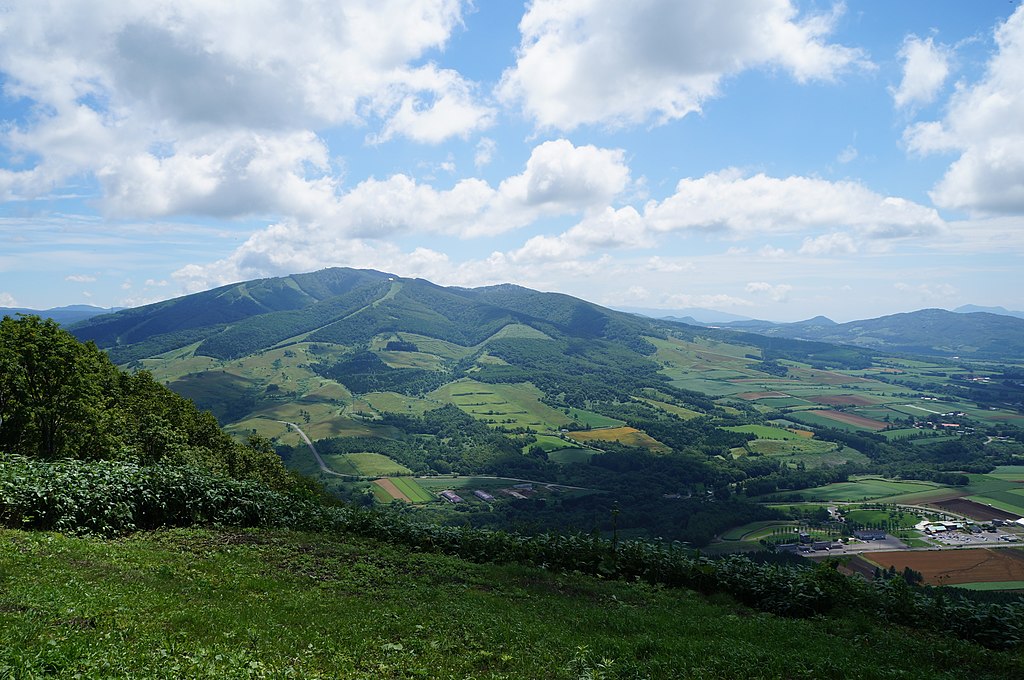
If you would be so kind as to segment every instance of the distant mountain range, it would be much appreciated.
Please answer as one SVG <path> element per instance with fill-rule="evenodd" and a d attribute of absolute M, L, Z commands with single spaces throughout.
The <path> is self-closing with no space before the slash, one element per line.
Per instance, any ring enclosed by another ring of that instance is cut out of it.
<path fill-rule="evenodd" d="M 71 329 L 81 339 L 94 341 L 122 363 L 197 344 L 196 354 L 221 359 L 237 358 L 291 341 L 328 342 L 346 345 L 362 343 L 381 333 L 396 332 L 416 333 L 465 346 L 477 345 L 510 324 L 524 325 L 551 337 L 616 340 L 638 344 L 660 324 L 675 323 L 717 327 L 723 341 L 762 344 L 751 339 L 736 340 L 735 332 L 822 343 L 850 345 L 875 351 L 1001 359 L 1024 357 L 1024 319 L 961 307 L 958 312 L 931 309 L 839 324 L 823 316 L 792 323 L 778 323 L 744 318 L 705 309 L 659 310 L 632 308 L 628 312 L 611 310 L 568 295 L 539 292 L 509 284 L 477 288 L 445 288 L 421 279 L 407 279 L 379 271 L 337 268 L 311 273 L 249 281 L 111 314 L 93 307 L 78 306 L 46 311 L 65 324 L 77 313 L 82 320 Z M 672 311 L 668 319 L 650 319 L 649 314 Z"/>
<path fill-rule="evenodd" d="M 928 309 L 839 324 L 823 316 L 793 323 L 778 323 L 754 320 L 717 324 L 720 328 L 728 328 L 763 335 L 858 346 L 884 352 L 908 353 L 948 357 L 957 356 L 994 359 L 1017 358 L 1024 356 L 1024 318 L 986 312 L 968 311 L 964 307 L 955 312 L 939 309 Z"/>
<path fill-rule="evenodd" d="M 958 307 L 952 311 L 959 313 L 970 313 L 983 312 L 1019 318 L 1024 318 L 1024 311 L 1012 311 L 1000 306 L 988 307 L 969 304 Z"/>
<path fill-rule="evenodd" d="M 633 307 L 616 307 L 617 310 L 658 319 L 663 319 L 688 323 L 698 323 L 702 324 L 721 323 L 752 320 L 750 317 L 699 307 L 693 307 L 678 309 L 668 309 Z"/>
<path fill-rule="evenodd" d="M 119 311 L 124 308 L 104 308 L 88 305 L 71 305 L 42 310 L 38 310 L 26 308 L 0 308 L 0 317 L 7 316 L 13 316 L 17 314 L 35 315 L 44 318 L 49 318 L 61 324 L 68 325 L 83 321 L 95 316 Z"/>

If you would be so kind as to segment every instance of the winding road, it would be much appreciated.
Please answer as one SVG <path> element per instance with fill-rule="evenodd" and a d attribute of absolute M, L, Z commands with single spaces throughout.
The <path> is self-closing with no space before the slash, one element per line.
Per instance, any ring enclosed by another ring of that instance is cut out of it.
<path fill-rule="evenodd" d="M 344 478 L 355 479 L 363 479 L 356 475 L 350 475 L 336 472 L 328 467 L 323 459 L 316 449 L 313 443 L 303 430 L 297 424 L 285 421 L 275 421 L 286 425 L 294 429 L 303 439 L 312 453 L 320 469 L 323 473 Z"/>

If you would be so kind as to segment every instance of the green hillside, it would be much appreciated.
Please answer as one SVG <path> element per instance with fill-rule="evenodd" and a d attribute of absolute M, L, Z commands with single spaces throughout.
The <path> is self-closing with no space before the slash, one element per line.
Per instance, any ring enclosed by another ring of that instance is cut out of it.
<path fill-rule="evenodd" d="M 5 577 L 0 603 L 0 677 L 262 678 L 295 677 L 314 678 L 764 678 L 803 677 L 1010 678 L 1024 673 L 1020 654 L 991 651 L 940 636 L 870 620 L 855 612 L 811 620 L 787 619 L 755 611 L 725 595 L 702 596 L 690 590 L 668 589 L 511 565 L 482 565 L 357 537 L 280 531 L 186 529 L 137 534 L 118 541 L 69 538 L 55 534 L 0 530 L 0 571 Z"/>
<path fill-rule="evenodd" d="M 618 312 L 570 296 L 505 285 L 472 289 L 448 287 L 373 271 L 330 269 L 315 273 L 247 282 L 91 320 L 72 329 L 80 338 L 93 339 L 124 367 L 151 372 L 153 379 L 209 410 L 239 440 L 255 435 L 271 439 L 290 468 L 315 477 L 337 497 L 360 504 L 396 503 L 439 522 L 531 532 L 558 530 L 613 531 L 613 522 L 628 535 L 679 540 L 703 547 L 734 525 L 780 518 L 758 499 L 845 482 L 859 473 L 959 485 L 964 474 L 1024 462 L 1024 416 L 1014 407 L 1016 367 L 991 362 L 972 365 L 936 359 L 912 360 L 860 348 L 660 321 Z M 377 455 L 372 470 L 469 479 L 491 476 L 532 485 L 526 490 L 500 484 L 492 501 L 482 502 L 472 488 L 460 488 L 462 503 L 409 498 L 353 473 L 351 454 Z M 298 432 L 285 423 L 298 424 L 326 458 L 322 469 Z M 806 329 L 839 327 L 813 319 Z"/>

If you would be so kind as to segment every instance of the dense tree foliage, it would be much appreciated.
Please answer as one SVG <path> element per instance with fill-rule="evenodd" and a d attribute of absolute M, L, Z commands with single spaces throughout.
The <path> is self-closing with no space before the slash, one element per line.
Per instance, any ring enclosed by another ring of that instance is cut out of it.
<path fill-rule="evenodd" d="M 123 373 L 91 343 L 81 343 L 55 323 L 30 316 L 0 320 L 0 450 L 40 459 L 114 459 L 146 465 L 157 463 L 189 464 L 241 479 L 256 479 L 280 488 L 292 483 L 268 441 L 254 436 L 245 444 L 237 443 L 224 433 L 211 413 L 199 411 L 193 403 L 157 383 L 147 372 Z"/>

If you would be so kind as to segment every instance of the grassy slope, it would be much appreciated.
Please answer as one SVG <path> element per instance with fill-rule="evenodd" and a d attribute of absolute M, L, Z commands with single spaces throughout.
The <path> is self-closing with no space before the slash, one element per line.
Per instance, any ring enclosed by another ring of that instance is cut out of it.
<path fill-rule="evenodd" d="M 788 620 L 748 610 L 725 597 L 707 599 L 688 591 L 602 581 L 577 575 L 555 575 L 536 569 L 469 564 L 450 557 L 421 554 L 368 540 L 278 531 L 177 530 L 142 534 L 115 541 L 75 539 L 44 533 L 0 531 L 0 676 L 29 677 L 247 677 L 430 678 L 535 677 L 553 678 L 798 677 L 1019 678 L 1024 671 L 1021 656 L 987 651 L 972 645 L 857 619 Z"/>

